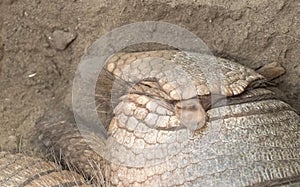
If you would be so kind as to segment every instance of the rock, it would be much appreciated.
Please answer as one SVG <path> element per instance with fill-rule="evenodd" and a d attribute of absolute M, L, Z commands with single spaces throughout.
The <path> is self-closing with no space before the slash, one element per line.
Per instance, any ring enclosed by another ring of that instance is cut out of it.
<path fill-rule="evenodd" d="M 276 78 L 277 78 L 285 73 L 285 69 L 277 62 L 273 62 L 268 64 L 267 64 L 257 70 L 257 72 L 261 74 L 267 78 L 267 80 L 272 80 Z"/>
<path fill-rule="evenodd" d="M 16 152 L 18 149 L 19 143 L 19 139 L 18 137 L 14 135 L 10 135 L 5 142 L 5 145 L 2 147 L 6 150 L 12 152 Z"/>
<path fill-rule="evenodd" d="M 62 30 L 55 30 L 52 35 L 52 36 L 49 37 L 50 42 L 53 47 L 58 50 L 64 50 L 70 43 L 76 39 L 76 34 L 70 32 L 66 32 Z"/>

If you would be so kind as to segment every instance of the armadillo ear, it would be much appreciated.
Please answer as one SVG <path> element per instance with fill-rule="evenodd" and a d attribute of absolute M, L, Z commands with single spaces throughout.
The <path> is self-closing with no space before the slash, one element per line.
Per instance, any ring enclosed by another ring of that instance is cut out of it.
<path fill-rule="evenodd" d="M 189 129 L 189 130 L 194 131 L 201 128 L 205 125 L 206 121 L 206 113 L 198 99 L 188 99 L 190 100 L 178 101 L 175 107 L 175 112 L 177 117 L 182 125 Z"/>

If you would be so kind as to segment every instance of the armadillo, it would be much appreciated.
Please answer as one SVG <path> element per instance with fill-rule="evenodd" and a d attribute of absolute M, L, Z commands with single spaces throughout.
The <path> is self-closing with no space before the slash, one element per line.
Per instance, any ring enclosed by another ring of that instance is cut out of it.
<path fill-rule="evenodd" d="M 30 187 L 36 187 L 45 186 L 43 187 L 52 186 L 74 186 L 72 187 L 81 186 L 87 186 L 85 181 L 83 177 L 75 172 L 72 172 L 67 170 L 63 170 L 62 167 L 53 162 L 47 162 L 39 158 L 34 157 L 30 157 L 20 153 L 16 154 L 12 154 L 7 152 L 2 151 L 0 154 L 0 169 L 1 167 L 0 182 L 1 186 L 5 187 L 9 186 Z"/>
<path fill-rule="evenodd" d="M 93 180 L 95 185 L 112 186 L 276 186 L 300 183 L 300 118 L 293 108 L 286 103 L 278 99 L 274 93 L 268 89 L 268 83 L 263 76 L 248 68 L 229 60 L 221 58 L 215 58 L 210 55 L 172 50 L 162 50 L 160 51 L 135 52 L 131 53 L 121 52 L 111 57 L 100 76 L 96 90 L 99 116 L 104 122 L 107 135 L 104 140 L 98 137 L 97 133 L 87 128 L 86 133 L 90 135 L 82 137 L 79 130 L 70 122 L 45 123 L 38 124 L 37 132 L 41 141 L 47 146 L 63 153 L 65 160 L 75 166 L 86 177 Z M 105 81 L 100 78 L 110 76 L 111 84 L 108 90 L 102 87 Z"/>

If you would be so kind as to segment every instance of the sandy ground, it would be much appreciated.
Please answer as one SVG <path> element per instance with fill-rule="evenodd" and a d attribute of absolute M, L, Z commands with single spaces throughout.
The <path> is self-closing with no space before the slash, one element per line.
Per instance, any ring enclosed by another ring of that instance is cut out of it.
<path fill-rule="evenodd" d="M 151 0 L 147 1 L 127 0 L 116 1 L 94 0 L 87 1 L 79 0 L 68 1 L 60 0 L 45 1 L 39 0 L 0 0 L 0 7 L 0 104 L 0 149 L 15 151 L 31 152 L 33 148 L 29 141 L 32 135 L 32 126 L 51 114 L 56 113 L 66 119 L 72 117 L 71 96 L 72 83 L 77 66 L 86 48 L 98 38 L 115 28 L 130 23 L 149 20 L 169 22 L 188 29 L 202 39 L 216 55 L 235 60 L 247 66 L 255 69 L 272 62 L 278 62 L 286 69 L 286 73 L 282 76 L 273 81 L 282 91 L 281 96 L 299 112 L 300 108 L 300 22 L 300 0 L 279 0 L 275 2 L 271 0 L 247 0 L 237 1 L 211 0 L 189 1 Z"/>

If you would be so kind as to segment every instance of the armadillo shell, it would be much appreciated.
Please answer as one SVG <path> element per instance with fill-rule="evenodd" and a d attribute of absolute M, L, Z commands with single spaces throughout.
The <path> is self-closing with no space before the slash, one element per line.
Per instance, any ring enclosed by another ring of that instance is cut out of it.
<path fill-rule="evenodd" d="M 22 154 L 11 154 L 7 152 L 0 152 L 0 167 L 1 171 L 0 180 L 0 186 L 29 186 L 33 187 L 44 186 L 68 186 L 72 187 L 81 186 L 88 186 L 82 176 L 75 172 L 64 170 L 56 164 L 52 162 L 46 162 L 39 158 L 32 157 L 26 156 Z"/>

